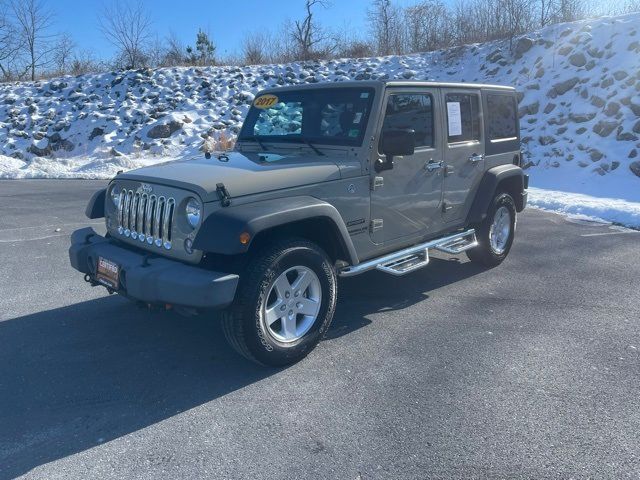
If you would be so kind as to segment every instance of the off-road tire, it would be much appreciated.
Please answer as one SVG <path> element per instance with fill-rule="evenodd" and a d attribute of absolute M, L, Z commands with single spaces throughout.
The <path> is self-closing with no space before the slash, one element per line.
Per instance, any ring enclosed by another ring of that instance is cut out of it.
<path fill-rule="evenodd" d="M 499 265 L 507 256 L 511 248 L 514 239 L 516 222 L 516 214 L 515 203 L 512 197 L 506 193 L 498 193 L 493 199 L 490 205 L 485 218 L 481 223 L 474 226 L 478 243 L 477 247 L 466 251 L 467 256 L 472 262 L 481 264 L 488 267 L 493 267 Z M 491 247 L 490 236 L 491 229 L 496 213 L 501 207 L 505 207 L 510 212 L 510 226 L 509 235 L 503 252 L 498 253 Z"/>
<path fill-rule="evenodd" d="M 303 239 L 287 239 L 278 241 L 262 249 L 254 255 L 242 274 L 234 302 L 231 307 L 222 312 L 222 329 L 229 344 L 239 353 L 246 358 L 260 364 L 272 366 L 283 366 L 299 361 L 315 348 L 328 329 L 333 318 L 337 296 L 337 285 L 336 272 L 332 262 L 323 250 L 315 244 Z M 263 320 L 263 306 L 272 284 L 280 274 L 293 266 L 303 266 L 312 270 L 317 275 L 322 291 L 320 309 L 314 324 L 302 338 L 290 343 L 281 343 L 270 334 Z"/>

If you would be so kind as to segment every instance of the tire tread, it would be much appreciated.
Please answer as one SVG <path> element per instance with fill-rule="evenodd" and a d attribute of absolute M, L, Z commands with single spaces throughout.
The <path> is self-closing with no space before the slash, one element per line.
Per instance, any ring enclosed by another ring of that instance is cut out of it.
<path fill-rule="evenodd" d="M 252 297 L 259 286 L 264 274 L 278 258 L 286 254 L 288 250 L 294 248 L 305 247 L 315 251 L 319 251 L 326 257 L 325 253 L 315 244 L 305 239 L 295 237 L 277 240 L 257 251 L 249 260 L 245 273 L 240 282 L 234 303 L 227 309 L 221 312 L 221 321 L 223 333 L 227 341 L 235 351 L 250 361 L 264 365 L 251 351 L 246 340 L 245 324 L 242 320 L 249 308 Z"/>

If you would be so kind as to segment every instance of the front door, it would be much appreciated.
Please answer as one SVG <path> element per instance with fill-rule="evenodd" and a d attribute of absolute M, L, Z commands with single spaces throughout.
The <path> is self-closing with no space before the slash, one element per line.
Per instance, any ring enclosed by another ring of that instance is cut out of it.
<path fill-rule="evenodd" d="M 443 89 L 444 113 L 446 133 L 445 158 L 444 201 L 442 209 L 445 222 L 458 222 L 463 220 L 466 214 L 470 192 L 474 191 L 485 170 L 484 149 L 480 94 L 479 90 L 469 90 Z"/>
<path fill-rule="evenodd" d="M 384 117 L 379 125 L 380 139 L 386 130 L 414 129 L 416 133 L 415 152 L 412 156 L 394 157 L 394 168 L 377 173 L 372 168 L 371 223 L 370 231 L 373 241 L 378 244 L 386 243 L 406 237 L 416 236 L 428 230 L 432 224 L 442 221 L 440 213 L 443 181 L 443 146 L 440 145 L 438 132 L 441 127 L 436 120 L 436 113 L 441 102 L 437 89 L 389 89 L 386 94 L 386 108 Z M 379 141 L 377 156 L 383 158 Z"/>

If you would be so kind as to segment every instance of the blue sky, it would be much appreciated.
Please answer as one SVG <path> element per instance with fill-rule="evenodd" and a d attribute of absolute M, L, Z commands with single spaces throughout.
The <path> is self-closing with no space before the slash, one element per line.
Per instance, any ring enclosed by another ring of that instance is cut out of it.
<path fill-rule="evenodd" d="M 233 1 L 215 0 L 146 0 L 145 4 L 152 17 L 154 29 L 162 39 L 171 30 L 186 44 L 194 42 L 195 36 L 199 27 L 209 31 L 217 47 L 217 54 L 222 56 L 238 51 L 243 37 L 248 32 L 262 28 L 276 30 L 286 18 L 294 19 L 304 16 L 304 0 L 237 0 Z M 97 26 L 97 16 L 104 4 L 108 4 L 110 0 L 48 0 L 48 5 L 55 14 L 55 22 L 53 30 L 70 33 L 80 49 L 91 50 L 97 58 L 109 58 L 113 53 L 113 48 L 103 37 Z M 327 9 L 317 8 L 318 18 L 323 25 L 342 30 L 350 30 L 357 34 L 365 33 L 366 27 L 365 12 L 370 4 L 370 0 L 333 0 Z"/>

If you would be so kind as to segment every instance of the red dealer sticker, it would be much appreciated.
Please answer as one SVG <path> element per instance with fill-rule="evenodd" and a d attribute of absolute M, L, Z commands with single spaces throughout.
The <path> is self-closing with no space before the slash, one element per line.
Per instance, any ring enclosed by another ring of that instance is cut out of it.
<path fill-rule="evenodd" d="M 100 283 L 115 290 L 117 290 L 119 286 L 119 266 L 115 263 L 100 256 L 97 263 L 97 269 L 96 280 Z"/>

